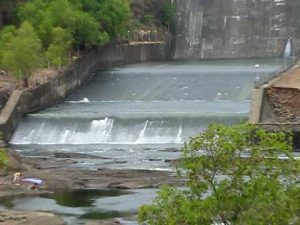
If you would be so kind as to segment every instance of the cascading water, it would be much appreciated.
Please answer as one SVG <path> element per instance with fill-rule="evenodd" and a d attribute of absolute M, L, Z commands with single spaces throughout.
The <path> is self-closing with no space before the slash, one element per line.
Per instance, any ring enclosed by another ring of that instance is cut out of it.
<path fill-rule="evenodd" d="M 284 47 L 283 57 L 286 58 L 291 58 L 293 55 L 292 41 L 292 37 L 289 37 L 286 42 L 285 49 Z"/>
<path fill-rule="evenodd" d="M 89 168 L 100 166 L 116 168 L 168 169 L 167 159 L 173 159 L 178 158 L 180 153 L 175 150 L 181 148 L 183 142 L 202 131 L 212 122 L 229 124 L 237 123 L 246 118 L 250 107 L 250 98 L 253 82 L 258 73 L 262 76 L 279 69 L 283 63 L 283 59 L 253 59 L 249 60 L 221 60 L 184 62 L 146 63 L 116 68 L 109 71 L 98 73 L 89 84 L 79 90 L 63 103 L 54 106 L 35 114 L 28 115 L 19 126 L 10 143 L 24 154 L 31 155 L 51 155 L 56 151 L 84 153 L 102 157 L 89 160 Z M 261 66 L 255 68 L 256 63 Z"/>
<path fill-rule="evenodd" d="M 181 143 L 182 141 L 182 123 L 179 128 L 178 133 L 176 139 L 176 143 Z"/>
<path fill-rule="evenodd" d="M 149 120 L 146 120 L 145 126 L 144 126 L 139 135 L 137 142 L 139 143 L 143 143 L 144 139 L 145 131 L 146 133 L 147 126 L 149 122 Z"/>

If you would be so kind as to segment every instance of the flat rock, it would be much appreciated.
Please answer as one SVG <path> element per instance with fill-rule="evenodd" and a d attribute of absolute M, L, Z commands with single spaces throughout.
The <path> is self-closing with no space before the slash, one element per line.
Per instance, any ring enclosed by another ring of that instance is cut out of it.
<path fill-rule="evenodd" d="M 110 220 L 90 220 L 85 222 L 84 225 L 119 225 L 121 224 L 118 220 L 114 219 Z"/>
<path fill-rule="evenodd" d="M 65 225 L 65 223 L 62 218 L 59 217 L 53 214 L 44 212 L 25 212 L 21 211 L 3 210 L 4 211 L 0 211 L 0 224 L 11 225 L 42 225 L 40 224 L 48 225 Z"/>

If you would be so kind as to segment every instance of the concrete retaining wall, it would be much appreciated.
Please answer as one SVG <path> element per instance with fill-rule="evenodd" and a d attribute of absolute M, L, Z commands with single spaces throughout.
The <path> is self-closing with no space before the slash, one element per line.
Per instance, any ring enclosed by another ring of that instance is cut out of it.
<path fill-rule="evenodd" d="M 267 88 L 263 88 L 263 93 L 261 107 L 261 112 L 260 117 L 258 123 L 262 122 L 263 121 L 273 121 L 275 117 L 273 110 L 268 100 L 267 92 L 268 90 Z"/>
<path fill-rule="evenodd" d="M 267 89 L 263 86 L 260 87 L 256 89 L 253 89 L 252 93 L 252 97 L 250 113 L 249 118 L 249 123 L 254 124 L 258 124 L 262 121 L 271 121 L 273 120 L 275 116 L 271 106 L 270 105 L 268 101 L 267 93 Z"/>
<path fill-rule="evenodd" d="M 85 81 L 91 78 L 94 71 L 101 70 L 105 70 L 111 67 L 127 64 L 148 61 L 162 61 L 168 59 L 169 55 L 168 45 L 164 43 L 157 43 L 153 44 L 133 45 L 123 44 L 125 45 L 108 46 L 93 51 L 84 57 L 72 67 L 54 79 L 31 90 L 26 90 L 21 92 L 17 90 L 13 92 L 13 93 L 0 114 L 0 130 L 2 131 L 4 140 L 9 141 L 18 123 L 26 113 L 41 110 L 62 100 L 78 87 Z"/>

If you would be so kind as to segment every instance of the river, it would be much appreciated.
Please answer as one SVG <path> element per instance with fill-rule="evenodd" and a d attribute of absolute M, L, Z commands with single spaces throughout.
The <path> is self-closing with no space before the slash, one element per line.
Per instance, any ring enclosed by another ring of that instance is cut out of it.
<path fill-rule="evenodd" d="M 51 156 L 55 152 L 75 152 L 86 153 L 102 157 L 102 159 L 92 160 L 86 160 L 85 165 L 92 168 L 100 166 L 119 168 L 140 169 L 167 169 L 168 165 L 164 160 L 178 158 L 180 154 L 173 149 L 179 149 L 188 138 L 199 133 L 210 123 L 220 123 L 231 124 L 246 120 L 250 109 L 251 92 L 255 79 L 261 79 L 268 74 L 277 70 L 282 67 L 285 62 L 281 59 L 223 60 L 187 61 L 159 62 L 128 65 L 97 73 L 91 81 L 63 102 L 40 112 L 28 115 L 19 125 L 10 143 L 23 154 L 32 156 L 39 155 Z"/>
<path fill-rule="evenodd" d="M 19 125 L 11 140 L 10 144 L 24 156 L 39 157 L 50 157 L 59 152 L 73 152 L 98 156 L 82 159 L 76 166 L 94 169 L 101 167 L 123 169 L 139 169 L 171 171 L 169 161 L 180 157 L 180 149 L 185 141 L 196 135 L 212 123 L 232 124 L 247 120 L 250 109 L 251 99 L 251 93 L 255 80 L 263 79 L 270 74 L 282 68 L 285 63 L 283 59 L 277 58 L 255 58 L 246 59 L 187 61 L 153 62 L 127 65 L 97 72 L 92 80 L 76 91 L 63 102 L 37 113 L 27 115 Z"/>

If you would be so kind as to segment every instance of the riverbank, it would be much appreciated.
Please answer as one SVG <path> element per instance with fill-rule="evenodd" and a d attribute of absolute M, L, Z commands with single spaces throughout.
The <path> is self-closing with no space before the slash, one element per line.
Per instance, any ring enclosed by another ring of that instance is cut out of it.
<path fill-rule="evenodd" d="M 118 170 L 102 168 L 97 168 L 97 170 L 90 170 L 77 167 L 80 159 L 90 157 L 89 155 L 68 153 L 70 154 L 57 154 L 55 158 L 40 157 L 42 158 L 23 157 L 14 160 L 20 163 L 19 168 L 22 168 L 23 177 L 34 177 L 42 179 L 45 182 L 36 190 L 32 190 L 28 189 L 29 184 L 22 182 L 13 182 L 13 175 L 15 171 L 10 171 L 4 176 L 0 176 L 0 199 L 22 196 L 32 197 L 47 193 L 78 190 L 123 190 L 151 188 L 157 188 L 165 184 L 180 186 L 183 182 L 172 174 L 160 171 L 142 170 Z M 27 224 L 33 225 L 37 224 L 58 225 L 64 224 L 61 218 L 54 215 L 48 212 L 19 212 L 8 210 L 0 210 L 0 224 L 10 225 Z M 107 220 L 87 220 L 82 224 L 91 225 L 101 224 L 106 225 L 120 224 L 118 220 L 112 219 Z M 31 223 L 26 222 L 31 220 Z M 49 219 L 50 217 L 55 219 Z"/>

